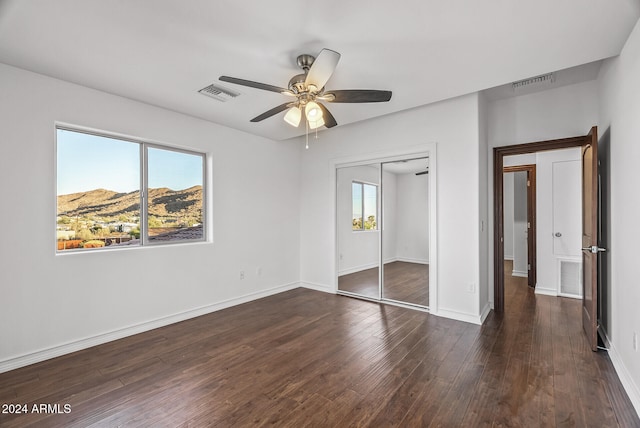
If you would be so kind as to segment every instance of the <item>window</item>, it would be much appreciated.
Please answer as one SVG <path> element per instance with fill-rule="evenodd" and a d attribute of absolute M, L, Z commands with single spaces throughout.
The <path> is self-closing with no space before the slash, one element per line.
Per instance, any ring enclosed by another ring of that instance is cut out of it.
<path fill-rule="evenodd" d="M 108 247 L 113 248 L 195 241 L 203 241 L 205 237 L 204 194 L 205 154 L 187 151 L 141 142 L 58 127 L 56 131 L 57 139 L 57 214 L 56 221 L 57 251 L 85 251 Z"/>
<path fill-rule="evenodd" d="M 352 204 L 353 208 L 352 225 L 352 230 L 377 230 L 377 185 L 353 181 L 352 184 Z"/>

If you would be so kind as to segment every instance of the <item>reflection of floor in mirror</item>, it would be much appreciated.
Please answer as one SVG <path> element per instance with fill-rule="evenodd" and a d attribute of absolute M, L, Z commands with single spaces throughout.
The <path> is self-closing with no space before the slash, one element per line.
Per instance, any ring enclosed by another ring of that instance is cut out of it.
<path fill-rule="evenodd" d="M 384 286 L 383 297 L 389 299 L 426 306 L 429 304 L 429 266 L 425 264 L 398 262 L 385 263 L 384 276 Z M 377 267 L 339 277 L 339 290 L 355 293 L 374 298 L 378 298 L 378 269 Z"/>

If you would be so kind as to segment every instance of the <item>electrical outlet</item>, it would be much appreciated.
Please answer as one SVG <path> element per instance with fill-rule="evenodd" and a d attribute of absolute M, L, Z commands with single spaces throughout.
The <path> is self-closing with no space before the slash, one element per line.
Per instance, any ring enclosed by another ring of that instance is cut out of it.
<path fill-rule="evenodd" d="M 245 278 L 245 274 L 244 270 L 241 270 L 239 276 L 241 281 L 242 280 Z"/>
<path fill-rule="evenodd" d="M 475 283 L 470 283 L 468 286 L 468 292 L 473 293 L 475 292 Z"/>
<path fill-rule="evenodd" d="M 633 347 L 634 351 L 638 351 L 638 335 L 635 331 L 633 334 Z"/>
<path fill-rule="evenodd" d="M 257 267 L 256 271 L 256 275 L 259 276 L 261 276 L 262 272 L 262 267 L 260 266 L 258 267 Z"/>

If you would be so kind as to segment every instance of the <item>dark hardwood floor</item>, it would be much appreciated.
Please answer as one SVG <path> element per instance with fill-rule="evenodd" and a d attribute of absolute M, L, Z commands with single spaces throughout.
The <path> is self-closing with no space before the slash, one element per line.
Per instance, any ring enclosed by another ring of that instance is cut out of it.
<path fill-rule="evenodd" d="M 5 373 L 0 375 L 0 403 L 49 404 L 71 405 L 69 414 L 0 415 L 0 427 L 50 427 L 125 426 L 176 427 L 273 425 L 291 427 L 412 426 L 637 427 L 640 422 L 620 383 L 606 352 L 591 353 L 580 327 L 580 301 L 536 295 L 525 284 L 508 280 L 505 285 L 506 311 L 503 315 L 490 314 L 483 327 L 433 316 L 423 312 L 302 289 L 298 289 Z"/>
<path fill-rule="evenodd" d="M 429 306 L 429 266 L 425 264 L 412 263 L 396 261 L 384 264 L 384 283 L 383 298 L 425 306 Z M 340 290 L 355 293 L 378 299 L 378 268 L 372 268 L 362 271 L 340 276 L 338 286 Z"/>

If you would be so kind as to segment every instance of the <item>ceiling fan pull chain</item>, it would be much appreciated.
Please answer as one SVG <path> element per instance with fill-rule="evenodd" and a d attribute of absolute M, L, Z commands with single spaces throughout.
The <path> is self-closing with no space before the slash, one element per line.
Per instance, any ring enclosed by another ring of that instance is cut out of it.
<path fill-rule="evenodd" d="M 309 148 L 308 139 L 308 133 L 309 129 L 308 122 L 309 121 L 305 120 L 306 132 L 306 147 L 304 148 L 308 149 Z"/>

